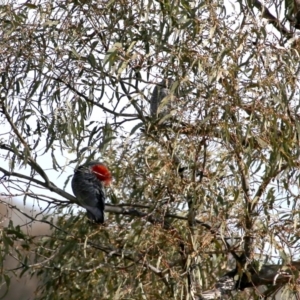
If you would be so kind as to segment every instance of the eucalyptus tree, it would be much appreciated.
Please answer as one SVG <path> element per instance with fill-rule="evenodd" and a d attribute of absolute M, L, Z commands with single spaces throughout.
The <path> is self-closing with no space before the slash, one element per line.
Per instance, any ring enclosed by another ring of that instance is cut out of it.
<path fill-rule="evenodd" d="M 274 295 L 284 288 L 282 299 L 290 299 L 298 290 L 299 254 L 299 78 L 298 3 L 291 1 L 274 1 L 270 8 L 257 1 L 233 1 L 225 4 L 221 1 L 118 1 L 37 1 L 23 3 L 10 1 L 0 7 L 1 17 L 0 62 L 1 82 L 1 134 L 0 139 L 1 161 L 1 203 L 26 219 L 21 226 L 10 220 L 1 230 L 1 263 L 11 256 L 17 262 L 17 268 L 2 268 L 0 276 L 9 293 L 11 277 L 36 275 L 40 281 L 36 299 L 212 299 L 232 297 L 236 299 L 257 299 Z M 70 180 L 76 167 L 84 161 L 103 161 L 112 172 L 113 182 L 107 193 L 104 225 L 91 223 L 78 208 L 76 198 L 71 194 Z M 49 224 L 50 235 L 34 236 L 27 227 L 33 224 Z M 163 95 L 155 104 L 153 94 L 166 80 L 170 82 Z M 31 213 L 25 213 L 21 206 L 33 207 Z M 12 203 L 15 198 L 23 200 L 19 206 Z M 149 109 L 155 105 L 155 113 Z M 264 291 L 257 288 L 264 285 Z M 11 215 L 1 217 L 11 219 Z"/>

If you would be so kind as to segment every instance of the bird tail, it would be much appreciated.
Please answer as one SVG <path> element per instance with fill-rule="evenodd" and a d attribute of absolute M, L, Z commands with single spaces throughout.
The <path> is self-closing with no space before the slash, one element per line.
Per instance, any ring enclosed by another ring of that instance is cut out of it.
<path fill-rule="evenodd" d="M 97 223 L 104 223 L 104 211 L 99 208 L 95 207 L 85 207 L 87 210 L 87 215 L 89 219 Z"/>

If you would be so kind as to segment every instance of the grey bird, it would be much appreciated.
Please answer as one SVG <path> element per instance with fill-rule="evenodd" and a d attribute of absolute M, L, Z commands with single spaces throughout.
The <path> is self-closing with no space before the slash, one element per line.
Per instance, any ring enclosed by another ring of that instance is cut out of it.
<path fill-rule="evenodd" d="M 103 164 L 97 161 L 93 161 L 86 164 L 80 166 L 75 170 L 73 178 L 71 184 L 73 192 L 78 201 L 79 204 L 87 210 L 87 214 L 88 218 L 96 223 L 104 223 L 104 213 L 106 193 L 105 192 L 105 186 L 107 186 L 111 183 L 112 177 L 110 172 L 107 167 Z"/>
<path fill-rule="evenodd" d="M 150 113 L 153 117 L 157 116 L 158 107 L 163 99 L 170 94 L 170 89 L 172 86 L 174 82 L 174 80 L 170 78 L 167 78 L 156 84 L 155 88 L 154 88 L 150 101 Z"/>

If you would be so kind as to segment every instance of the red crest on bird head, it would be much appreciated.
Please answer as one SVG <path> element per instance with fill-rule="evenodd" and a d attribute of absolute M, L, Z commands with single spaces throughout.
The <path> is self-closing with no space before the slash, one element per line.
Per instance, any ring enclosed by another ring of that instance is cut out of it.
<path fill-rule="evenodd" d="M 92 172 L 93 172 L 100 181 L 106 186 L 110 185 L 112 178 L 111 174 L 109 170 L 106 166 L 101 163 L 93 162 L 90 167 Z"/>

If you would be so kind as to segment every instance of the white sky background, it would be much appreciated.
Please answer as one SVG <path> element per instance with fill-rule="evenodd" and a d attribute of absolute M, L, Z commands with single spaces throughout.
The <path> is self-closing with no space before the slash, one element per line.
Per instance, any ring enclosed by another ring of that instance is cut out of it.
<path fill-rule="evenodd" d="M 58 147 L 55 152 L 56 159 L 60 165 L 67 165 L 63 172 L 58 172 L 52 169 L 52 164 L 51 153 L 49 152 L 37 158 L 37 161 L 43 168 L 50 180 L 55 183 L 58 187 L 63 188 L 64 184 L 69 176 L 73 174 L 74 169 L 77 165 L 67 166 L 68 162 L 76 159 L 76 153 L 72 153 L 66 150 L 61 153 Z M 231 18 L 237 20 L 235 23 L 237 27 L 241 21 L 239 10 L 239 6 L 233 1 L 225 1 L 226 11 L 227 14 L 233 14 Z M 46 207 L 45 203 L 28 198 L 25 205 L 28 209 L 34 209 L 33 215 Z M 101 121 L 105 122 L 107 116 L 99 107 L 94 107 L 93 113 L 88 121 Z M 124 136 L 127 131 L 128 137 L 131 130 L 139 121 L 134 121 L 129 123 L 125 123 L 125 131 L 123 134 Z M 9 169 L 8 162 L 4 158 L 5 152 L 0 150 L 0 163 L 3 168 Z M 22 206 L 24 205 L 23 201 L 13 194 L 11 199 L 9 199 L 10 203 Z M 271 25 L 267 25 L 266 27 L 270 37 L 273 35 L 278 36 L 277 30 Z M 146 97 L 150 95 L 149 90 L 153 90 L 154 85 L 148 85 L 140 83 L 140 87 L 145 87 Z M 59 199 L 63 199 L 61 197 L 47 190 L 43 190 L 43 194 Z M 153 74 L 153 78 L 149 81 L 157 82 L 161 81 L 160 74 Z M 1 129 L 2 133 L 11 131 L 9 124 L 4 124 Z M 7 193 L 6 188 L 6 182 L 4 181 L 0 186 L 0 193 L 2 192 Z M 69 193 L 73 194 L 71 189 L 70 180 L 65 190 Z M 125 113 L 136 113 L 131 105 Z M 46 145 L 45 141 L 40 144 L 40 153 L 42 153 L 43 149 Z M 105 91 L 108 95 L 107 99 L 111 98 L 111 91 L 108 87 Z M 28 170 L 22 169 L 20 173 L 30 175 Z M 31 120 L 33 129 L 36 125 L 34 116 Z M 267 243 L 266 246 L 265 251 L 273 254 L 271 250 L 268 250 L 269 245 Z M 283 211 L 288 208 L 284 201 L 282 207 Z M 256 18 L 258 22 L 264 22 L 259 17 L 259 12 Z M 270 7 L 270 12 L 276 15 L 276 12 Z M 285 195 L 275 195 L 284 199 Z M 281 14 L 284 15 L 284 8 L 282 8 Z M 46 113 L 50 113 L 49 109 Z M 299 192 L 295 190 L 295 194 Z M 21 215 L 20 218 L 24 218 Z M 275 188 L 276 184 L 274 184 Z"/>

